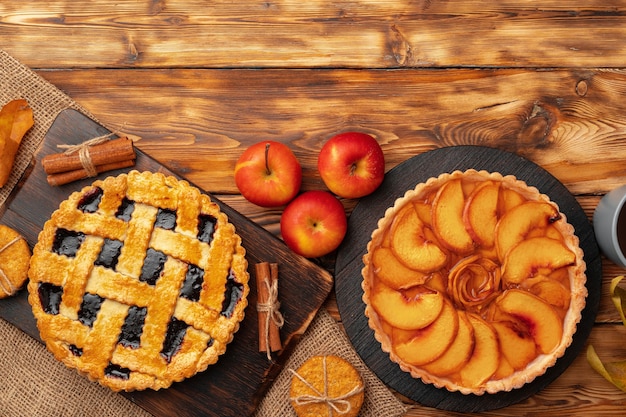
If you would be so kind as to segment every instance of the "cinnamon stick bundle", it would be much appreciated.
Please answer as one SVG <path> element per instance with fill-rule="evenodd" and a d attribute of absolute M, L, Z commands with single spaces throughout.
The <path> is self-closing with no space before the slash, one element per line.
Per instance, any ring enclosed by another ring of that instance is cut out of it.
<path fill-rule="evenodd" d="M 268 359 L 271 359 L 271 352 L 282 350 L 282 346 L 279 329 L 283 326 L 284 320 L 280 312 L 280 304 L 278 300 L 278 265 L 275 263 L 262 262 L 255 265 L 258 297 L 257 307 L 258 315 L 259 337 L 259 351 L 267 353 Z"/>
<path fill-rule="evenodd" d="M 47 175 L 47 181 L 50 186 L 58 186 L 70 183 L 79 180 L 87 178 L 90 176 L 87 170 L 81 168 L 75 170 Z M 108 164 L 104 164 L 95 166 L 97 174 L 117 169 L 132 167 L 135 162 L 133 158 L 125 161 L 115 162 Z"/>
<path fill-rule="evenodd" d="M 71 147 L 66 152 L 47 155 L 40 161 L 47 175 L 47 180 L 50 185 L 62 185 L 74 181 L 94 176 L 103 172 L 133 166 L 136 159 L 136 155 L 132 140 L 124 137 L 118 139 L 106 140 L 98 144 L 90 145 L 90 141 Z"/>

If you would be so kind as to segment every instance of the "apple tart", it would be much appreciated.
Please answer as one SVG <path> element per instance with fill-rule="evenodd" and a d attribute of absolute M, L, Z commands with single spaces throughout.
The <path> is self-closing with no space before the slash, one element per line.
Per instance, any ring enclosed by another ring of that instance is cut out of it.
<path fill-rule="evenodd" d="M 124 390 L 161 389 L 204 370 L 224 353 L 243 319 L 249 291 L 247 265 L 244 249 L 234 227 L 215 202 L 185 181 L 158 173 L 132 171 L 125 174 L 100 180 L 68 196 L 45 224 L 34 248 L 29 271 L 29 300 L 43 341 L 58 360 L 115 391 Z"/>
<path fill-rule="evenodd" d="M 418 185 L 396 201 L 379 221 L 368 245 L 362 270 L 365 310 L 368 321 L 383 349 L 402 370 L 423 381 L 448 390 L 477 395 L 507 391 L 520 387 L 546 372 L 570 345 L 586 301 L 586 268 L 578 239 L 566 217 L 549 197 L 514 177 L 483 171 L 470 170 L 443 174 Z"/>

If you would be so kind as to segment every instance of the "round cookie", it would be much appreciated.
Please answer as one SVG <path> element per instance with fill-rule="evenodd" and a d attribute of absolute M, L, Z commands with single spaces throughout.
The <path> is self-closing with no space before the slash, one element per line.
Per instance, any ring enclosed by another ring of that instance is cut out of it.
<path fill-rule="evenodd" d="M 290 401 L 298 417 L 316 417 L 320 416 L 339 417 L 357 417 L 364 400 L 364 383 L 361 376 L 351 363 L 335 355 L 319 355 L 310 358 L 302 364 L 297 371 L 290 370 L 293 374 L 290 392 Z"/>
<path fill-rule="evenodd" d="M 25 239 L 16 231 L 9 227 L 4 225 L 0 225 L 0 299 L 14 295 L 23 285 L 27 278 L 31 253 L 29 246 Z"/>

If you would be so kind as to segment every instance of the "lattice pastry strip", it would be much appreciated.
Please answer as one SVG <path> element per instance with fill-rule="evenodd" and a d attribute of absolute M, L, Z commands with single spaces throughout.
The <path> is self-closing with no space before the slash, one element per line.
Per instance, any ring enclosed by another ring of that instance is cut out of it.
<path fill-rule="evenodd" d="M 133 213 L 129 221 L 124 244 L 120 249 L 120 253 L 116 267 L 117 271 L 130 277 L 139 278 L 144 264 L 136 261 L 139 257 L 144 259 L 148 250 L 154 224 L 156 220 L 157 210 L 153 207 L 139 204 L 135 204 Z"/>
<path fill-rule="evenodd" d="M 186 182 L 159 174 L 133 172 L 108 178 L 71 195 L 46 223 L 33 252 L 30 271 L 29 296 L 42 338 L 58 359 L 114 390 L 159 389 L 191 376 L 217 361 L 238 328 L 247 304 L 248 284 L 247 262 L 241 240 L 217 204 Z"/>

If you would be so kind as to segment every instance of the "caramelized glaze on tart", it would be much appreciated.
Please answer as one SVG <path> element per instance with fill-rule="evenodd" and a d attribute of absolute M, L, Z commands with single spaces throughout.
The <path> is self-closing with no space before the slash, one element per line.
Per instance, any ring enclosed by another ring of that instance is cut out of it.
<path fill-rule="evenodd" d="M 33 251 L 30 266 L 29 300 L 42 338 L 49 350 L 62 362 L 115 391 L 164 388 L 205 369 L 223 354 L 243 318 L 249 290 L 245 251 L 233 225 L 208 196 L 186 182 L 155 173 L 131 171 L 127 174 L 107 178 L 70 195 L 46 222 Z"/>
<path fill-rule="evenodd" d="M 418 185 L 396 201 L 379 221 L 364 255 L 363 286 L 367 320 L 383 350 L 406 372 L 438 387 L 467 394 L 494 393 L 518 388 L 540 376 L 561 357 L 572 340 L 587 296 L 585 265 L 577 236 L 558 206 L 545 195 L 514 177 L 474 170 L 445 174 Z"/>

